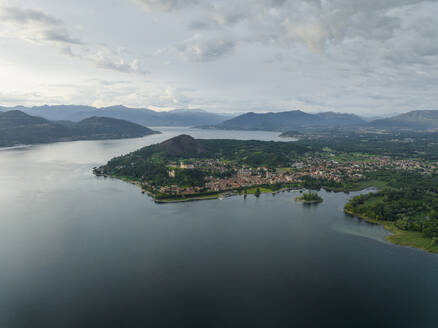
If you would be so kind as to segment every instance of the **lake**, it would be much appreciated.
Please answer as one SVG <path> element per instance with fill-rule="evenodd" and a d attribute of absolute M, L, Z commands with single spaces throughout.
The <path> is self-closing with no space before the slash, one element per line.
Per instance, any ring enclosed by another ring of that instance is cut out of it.
<path fill-rule="evenodd" d="M 14 328 L 29 327 L 344 327 L 397 327 L 434 328 L 438 326 L 438 256 L 414 249 L 395 246 L 385 242 L 386 231 L 380 226 L 370 224 L 344 214 L 343 207 L 347 200 L 357 194 L 319 192 L 325 202 L 312 207 L 293 201 L 298 192 L 231 198 L 175 204 L 156 204 L 133 185 L 109 178 L 96 178 L 90 170 L 114 157 L 183 133 L 200 138 L 226 138 L 280 140 L 277 133 L 198 130 L 183 128 L 156 128 L 165 133 L 137 139 L 68 142 L 0 150 L 0 327 Z"/>

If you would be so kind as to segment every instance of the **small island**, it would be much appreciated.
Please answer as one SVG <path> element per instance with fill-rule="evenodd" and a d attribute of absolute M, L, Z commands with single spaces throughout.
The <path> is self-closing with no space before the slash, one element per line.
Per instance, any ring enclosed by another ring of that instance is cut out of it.
<path fill-rule="evenodd" d="M 315 192 L 310 192 L 306 193 L 303 193 L 302 196 L 296 197 L 295 200 L 301 202 L 303 202 L 303 204 L 315 204 L 323 202 L 323 199 Z"/>

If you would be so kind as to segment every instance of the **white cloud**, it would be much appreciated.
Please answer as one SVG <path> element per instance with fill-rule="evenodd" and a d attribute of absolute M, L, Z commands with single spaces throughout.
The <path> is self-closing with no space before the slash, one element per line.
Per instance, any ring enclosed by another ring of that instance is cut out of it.
<path fill-rule="evenodd" d="M 180 55 L 185 59 L 189 61 L 196 62 L 205 62 L 209 61 L 214 60 L 227 54 L 232 51 L 235 46 L 235 43 L 233 39 L 228 37 L 220 37 L 206 38 L 198 34 L 190 39 L 183 42 L 176 47 Z"/>
<path fill-rule="evenodd" d="M 198 3 L 198 0 L 134 0 L 139 4 L 148 12 L 157 10 L 160 11 L 169 11 L 177 9 L 179 9 Z"/>
<path fill-rule="evenodd" d="M 24 40 L 41 44 L 48 44 L 63 48 L 68 48 L 74 45 L 81 44 L 81 41 L 70 36 L 62 21 L 55 18 L 41 11 L 32 9 L 23 9 L 16 7 L 0 7 L 0 23 L 3 28 L 2 35 L 14 35 Z"/>
<path fill-rule="evenodd" d="M 89 44 L 77 38 L 72 37 L 66 27 L 62 20 L 56 18 L 40 10 L 30 9 L 25 9 L 17 7 L 0 7 L 0 36 L 16 38 L 39 45 L 57 48 L 67 55 L 91 62 L 102 68 L 128 73 L 134 73 L 143 74 L 147 73 L 141 66 L 139 58 L 131 58 L 125 53 L 119 50 L 115 51 L 104 45 L 97 45 Z"/>
<path fill-rule="evenodd" d="M 239 26 L 247 32 L 245 36 L 245 41 L 266 42 L 275 43 L 279 46 L 288 46 L 298 43 L 303 44 L 313 51 L 322 51 L 326 46 L 328 42 L 340 42 L 347 38 L 361 37 L 373 39 L 384 40 L 391 38 L 395 29 L 399 27 L 400 21 L 389 15 L 390 11 L 408 5 L 413 5 L 428 2 L 424 0 L 284 0 L 243 0 L 239 1 L 229 0 L 207 0 L 200 2 L 193 0 L 137 0 L 150 11 L 167 11 L 185 8 L 193 8 L 195 16 L 187 15 L 189 21 L 188 26 L 193 29 L 215 32 L 212 30 L 234 28 L 236 24 L 242 23 L 246 26 Z M 242 36 L 242 33 L 236 33 L 236 37 Z"/>
<path fill-rule="evenodd" d="M 273 111 L 299 108 L 311 111 L 323 110 L 385 112 L 436 107 L 438 76 L 438 2 L 421 0 L 144 0 L 116 0 L 111 7 L 106 0 L 77 0 L 66 6 L 55 0 L 39 1 L 45 9 L 26 9 L 19 6 L 36 2 L 28 0 L 6 0 L 16 7 L 0 8 L 0 85 L 4 102 L 12 103 L 24 95 L 19 89 L 36 91 L 27 95 L 32 102 L 99 104 L 105 105 L 118 104 L 145 107 L 151 104 L 161 108 L 202 108 L 220 111 Z M 103 83 L 80 82 L 94 79 L 107 81 Z M 112 81 L 128 80 L 124 85 Z M 143 67 L 151 68 L 149 76 Z"/>

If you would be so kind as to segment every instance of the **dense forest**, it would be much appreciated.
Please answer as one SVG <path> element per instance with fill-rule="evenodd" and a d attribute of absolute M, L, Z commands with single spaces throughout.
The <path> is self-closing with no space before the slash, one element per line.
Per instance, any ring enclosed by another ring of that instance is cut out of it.
<path fill-rule="evenodd" d="M 388 187 L 378 192 L 358 196 L 349 201 L 345 207 L 346 211 L 357 214 L 364 217 L 377 220 L 390 221 L 394 222 L 399 229 L 405 230 L 422 232 L 425 236 L 438 238 L 438 175 L 424 175 L 412 173 L 383 171 L 375 174 L 375 177 L 386 181 Z"/>
<path fill-rule="evenodd" d="M 163 161 L 174 160 L 184 158 L 212 158 L 230 161 L 255 167 L 259 166 L 278 167 L 283 167 L 287 166 L 295 159 L 297 155 L 301 155 L 310 150 L 307 147 L 293 142 L 279 142 L 267 141 L 245 140 L 200 139 L 195 139 L 186 135 L 181 135 L 159 144 L 146 147 L 128 155 L 125 160 L 135 160 L 139 158 L 144 160 L 159 161 Z"/>
<path fill-rule="evenodd" d="M 335 151 L 351 153 L 360 153 L 378 155 L 385 155 L 400 158 L 418 158 L 428 160 L 438 160 L 438 132 L 423 132 L 407 131 L 386 133 L 376 132 L 363 132 L 345 129 L 317 129 L 319 130 L 293 131 L 283 134 L 283 136 L 296 137 L 300 139 L 297 144 L 315 151 L 321 151 L 328 149 Z"/>

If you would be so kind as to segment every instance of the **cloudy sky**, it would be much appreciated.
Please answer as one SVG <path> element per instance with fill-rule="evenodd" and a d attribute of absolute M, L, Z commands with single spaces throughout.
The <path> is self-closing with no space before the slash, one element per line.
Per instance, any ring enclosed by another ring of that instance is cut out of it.
<path fill-rule="evenodd" d="M 0 0 L 0 105 L 79 104 L 101 106 L 120 104 L 133 107 L 146 107 L 164 110 L 174 108 L 200 108 L 217 112 L 275 111 L 300 109 L 310 112 L 328 111 L 378 114 L 400 112 L 416 109 L 438 109 L 438 1 L 406 0 L 82 0 L 69 1 L 49 0 Z"/>

